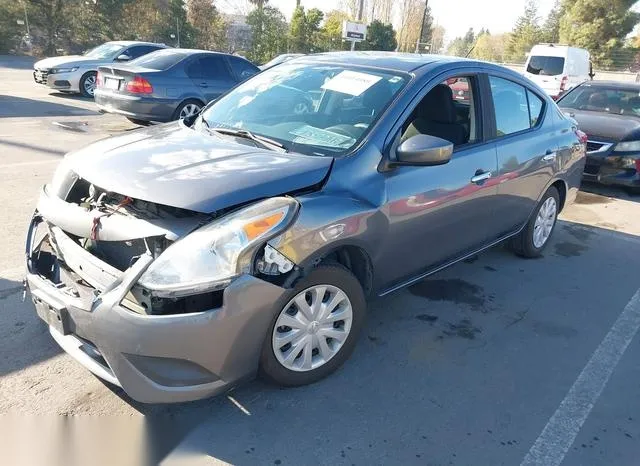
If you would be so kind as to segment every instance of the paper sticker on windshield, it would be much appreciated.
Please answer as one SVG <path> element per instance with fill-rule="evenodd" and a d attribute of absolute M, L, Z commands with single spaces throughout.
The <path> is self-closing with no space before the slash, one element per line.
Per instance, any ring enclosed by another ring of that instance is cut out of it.
<path fill-rule="evenodd" d="M 354 138 L 346 136 L 333 132 L 307 125 L 291 131 L 289 132 L 298 137 L 293 141 L 297 143 L 317 145 L 321 145 L 331 147 L 349 147 L 355 142 Z"/>
<path fill-rule="evenodd" d="M 382 77 L 365 73 L 345 70 L 338 74 L 321 86 L 324 89 L 338 92 L 355 96 L 359 96 L 376 83 L 382 79 Z"/>

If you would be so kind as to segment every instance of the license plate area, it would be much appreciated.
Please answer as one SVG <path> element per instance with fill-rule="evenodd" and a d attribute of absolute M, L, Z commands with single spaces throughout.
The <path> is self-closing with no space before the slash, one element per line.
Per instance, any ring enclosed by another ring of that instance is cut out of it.
<path fill-rule="evenodd" d="M 34 305 L 35 305 L 38 316 L 45 322 L 63 335 L 67 335 L 71 333 L 70 326 L 70 318 L 66 307 L 58 303 L 54 303 L 50 300 L 45 300 L 41 294 L 36 291 L 32 292 Z"/>
<path fill-rule="evenodd" d="M 112 78 L 106 77 L 105 76 L 105 80 L 104 87 L 111 90 L 118 90 L 120 85 L 120 81 L 121 80 Z"/>

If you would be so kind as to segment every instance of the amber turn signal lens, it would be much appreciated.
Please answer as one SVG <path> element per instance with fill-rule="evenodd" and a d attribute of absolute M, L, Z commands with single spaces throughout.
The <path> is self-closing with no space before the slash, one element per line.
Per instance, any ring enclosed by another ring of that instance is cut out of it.
<path fill-rule="evenodd" d="M 269 230 L 275 226 L 284 218 L 285 214 L 284 212 L 278 212 L 267 217 L 256 220 L 245 225 L 243 228 L 248 240 L 250 241 L 258 237 Z"/>

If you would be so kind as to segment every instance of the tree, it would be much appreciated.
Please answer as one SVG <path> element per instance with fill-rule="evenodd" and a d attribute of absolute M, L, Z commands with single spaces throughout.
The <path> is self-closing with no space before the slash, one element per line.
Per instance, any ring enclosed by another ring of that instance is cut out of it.
<path fill-rule="evenodd" d="M 464 36 L 455 38 L 449 45 L 447 49 L 447 55 L 466 57 L 472 49 L 475 43 L 475 34 L 473 28 L 470 28 Z"/>
<path fill-rule="evenodd" d="M 351 19 L 348 14 L 343 11 L 337 10 L 332 10 L 327 14 L 319 35 L 320 41 L 318 45 L 320 49 L 327 51 L 338 50 L 348 50 L 350 44 L 342 40 L 342 27 L 343 21 Z"/>
<path fill-rule="evenodd" d="M 474 49 L 469 56 L 476 59 L 501 63 L 505 62 L 504 54 L 506 46 L 510 39 L 509 34 L 502 34 L 492 35 L 487 32 L 478 36 Z"/>
<path fill-rule="evenodd" d="M 55 55 L 58 41 L 58 36 L 66 24 L 66 17 L 63 12 L 65 5 L 64 0 L 30 0 L 28 7 L 33 26 L 39 26 L 44 34 L 43 52 L 48 55 Z"/>
<path fill-rule="evenodd" d="M 226 24 L 214 5 L 211 0 L 187 0 L 187 19 L 194 29 L 195 35 L 196 47 L 203 49 L 216 50 L 224 50 L 226 39 Z"/>
<path fill-rule="evenodd" d="M 640 19 L 640 14 L 632 10 L 637 0 L 565 0 L 565 12 L 560 22 L 560 41 L 575 46 L 587 49 L 590 53 L 595 65 L 605 68 L 621 68 L 626 66 L 634 55 L 625 44 L 626 38 L 638 23 Z"/>
<path fill-rule="evenodd" d="M 536 0 L 527 0 L 524 12 L 518 19 L 513 30 L 508 44 L 506 50 L 506 60 L 513 62 L 524 62 L 526 55 L 534 45 L 540 42 L 542 31 L 539 25 L 538 9 Z"/>
<path fill-rule="evenodd" d="M 421 27 L 422 34 L 419 42 L 424 45 L 428 45 L 430 47 L 432 42 L 433 26 L 433 16 L 431 10 L 431 8 L 427 6 L 426 8 L 423 8 L 422 22 Z"/>
<path fill-rule="evenodd" d="M 308 53 L 322 49 L 320 30 L 320 24 L 324 16 L 323 12 L 317 8 L 311 9 L 306 13 L 303 6 L 299 6 L 295 8 L 291 21 L 289 37 L 289 48 L 291 52 L 298 53 Z"/>
<path fill-rule="evenodd" d="M 24 19 L 24 14 L 20 4 L 12 0 L 0 0 L 0 53 L 9 52 L 19 45 L 20 37 L 27 33 L 24 25 L 18 25 L 16 21 Z"/>
<path fill-rule="evenodd" d="M 561 1 L 557 0 L 556 1 L 552 9 L 549 13 L 542 27 L 543 42 L 554 43 L 558 43 L 560 40 L 560 21 L 564 13 Z"/>
<path fill-rule="evenodd" d="M 362 46 L 363 50 L 394 51 L 398 45 L 395 37 L 395 32 L 391 24 L 385 24 L 375 19 L 368 27 L 366 39 Z"/>
<path fill-rule="evenodd" d="M 265 6 L 260 9 L 256 8 L 247 15 L 246 23 L 251 27 L 253 34 L 253 38 L 251 50 L 247 53 L 247 58 L 257 63 L 265 63 L 278 55 L 286 52 L 287 48 L 287 26 L 285 18 L 281 11 L 273 7 Z"/>
<path fill-rule="evenodd" d="M 433 27 L 432 34 L 431 45 L 430 52 L 434 54 L 439 54 L 443 53 L 444 43 L 445 36 L 446 32 L 444 27 L 440 25 L 436 25 Z"/>
<path fill-rule="evenodd" d="M 415 51 L 417 42 L 426 43 L 431 43 L 433 17 L 429 8 L 425 11 L 425 7 L 424 0 L 401 0 L 400 7 L 400 26 L 398 34 L 399 51 L 411 52 Z M 425 26 L 423 29 L 423 36 L 424 40 L 419 40 L 421 25 L 424 20 Z M 420 15 L 415 13 L 420 11 Z"/>

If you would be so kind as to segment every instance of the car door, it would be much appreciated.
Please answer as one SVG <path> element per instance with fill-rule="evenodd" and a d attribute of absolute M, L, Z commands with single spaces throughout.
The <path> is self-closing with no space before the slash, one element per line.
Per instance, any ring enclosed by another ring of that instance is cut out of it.
<path fill-rule="evenodd" d="M 393 286 L 402 284 L 424 273 L 477 250 L 490 242 L 494 233 L 490 226 L 497 187 L 490 181 L 497 168 L 495 143 L 487 140 L 485 133 L 485 105 L 480 90 L 484 75 L 472 73 L 441 75 L 436 82 L 429 83 L 413 102 L 413 109 L 409 108 L 406 118 L 394 136 L 394 142 L 389 150 L 389 157 L 394 158 L 393 151 L 410 130 L 412 120 L 417 121 L 424 106 L 428 118 L 439 121 L 443 126 L 433 125 L 446 131 L 431 131 L 430 135 L 445 138 L 450 130 L 460 133 L 459 125 L 465 128 L 466 140 L 454 145 L 454 152 L 450 162 L 439 166 L 400 166 L 384 171 L 387 198 L 385 209 L 389 223 L 389 231 L 382 255 L 384 282 Z M 467 101 L 447 104 L 446 99 L 454 99 L 453 92 L 445 90 L 446 82 L 454 82 L 467 82 L 469 90 Z M 465 105 L 455 118 L 448 116 L 440 117 L 428 109 L 455 108 Z M 447 97 L 441 102 L 429 101 L 429 94 L 437 88 L 439 93 Z"/>
<path fill-rule="evenodd" d="M 251 77 L 260 72 L 261 70 L 247 60 L 239 57 L 233 56 L 227 56 L 228 62 L 233 72 L 235 78 L 237 82 L 240 82 L 250 78 Z"/>
<path fill-rule="evenodd" d="M 495 132 L 494 136 L 497 146 L 498 168 L 496 179 L 498 190 L 496 198 L 494 220 L 501 233 L 505 234 L 519 229 L 528 219 L 545 187 L 549 184 L 554 173 L 558 150 L 556 129 L 551 118 L 546 118 L 548 103 L 546 99 L 533 90 L 522 84 L 503 77 L 491 75 L 489 79 L 492 106 L 494 110 Z"/>
<path fill-rule="evenodd" d="M 200 56 L 187 66 L 187 73 L 194 84 L 200 91 L 207 102 L 217 99 L 221 95 L 234 86 L 236 82 L 231 73 L 230 69 L 222 55 L 214 54 L 209 54 Z"/>

